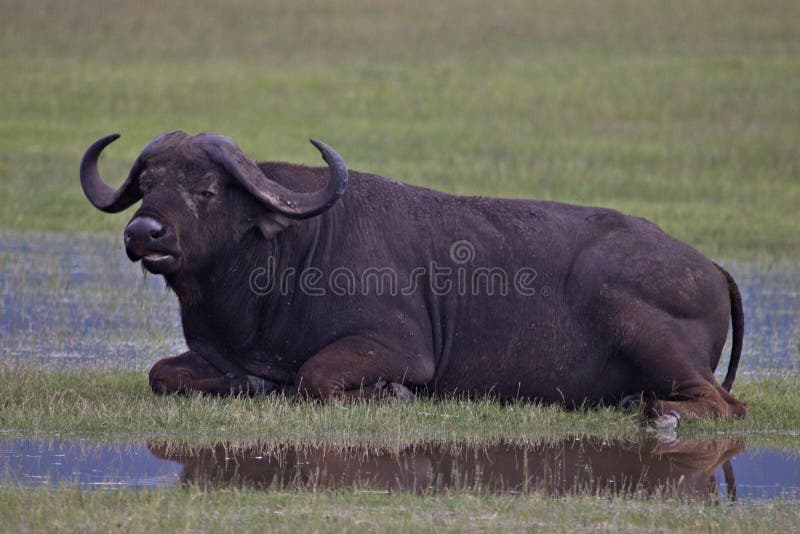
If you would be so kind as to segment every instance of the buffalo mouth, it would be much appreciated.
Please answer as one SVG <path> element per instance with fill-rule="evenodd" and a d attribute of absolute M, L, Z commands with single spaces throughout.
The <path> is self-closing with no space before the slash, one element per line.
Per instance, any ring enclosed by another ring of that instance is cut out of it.
<path fill-rule="evenodd" d="M 145 269 L 154 274 L 168 274 L 176 272 L 180 268 L 181 260 L 181 255 L 175 252 L 164 250 L 154 250 L 139 248 L 128 248 L 126 251 L 130 260 L 134 262 L 141 261 Z"/>

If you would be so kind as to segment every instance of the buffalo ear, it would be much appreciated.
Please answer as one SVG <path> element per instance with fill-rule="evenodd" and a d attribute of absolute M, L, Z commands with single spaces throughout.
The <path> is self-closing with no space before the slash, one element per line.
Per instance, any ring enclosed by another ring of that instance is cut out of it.
<path fill-rule="evenodd" d="M 293 220 L 283 215 L 273 212 L 264 212 L 257 217 L 257 225 L 265 239 L 270 240 L 291 225 Z"/>

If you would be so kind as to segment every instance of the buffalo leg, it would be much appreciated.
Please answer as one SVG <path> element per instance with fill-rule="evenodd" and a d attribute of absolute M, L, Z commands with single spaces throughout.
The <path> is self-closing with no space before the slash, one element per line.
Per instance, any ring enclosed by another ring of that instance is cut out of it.
<path fill-rule="evenodd" d="M 746 415 L 746 406 L 721 387 L 715 378 L 713 369 L 719 358 L 724 332 L 719 332 L 719 325 L 699 320 L 678 320 L 660 310 L 647 306 L 629 307 L 625 319 L 626 329 L 620 333 L 620 338 L 628 340 L 621 348 L 620 357 L 630 365 L 630 373 L 640 379 L 637 390 L 641 392 L 646 403 L 645 414 L 648 418 L 654 419 L 657 427 L 675 427 L 681 419 L 741 417 Z"/>
<path fill-rule="evenodd" d="M 252 394 L 267 393 L 273 389 L 274 384 L 265 380 L 253 376 L 235 377 L 222 373 L 212 366 L 204 359 L 190 351 L 180 355 L 160 360 L 151 369 L 149 375 L 149 383 L 154 393 L 161 394 L 183 394 L 200 393 L 221 396 L 233 394 Z"/>
<path fill-rule="evenodd" d="M 426 362 L 423 356 L 409 357 L 395 352 L 369 339 L 357 337 L 347 337 L 326 347 L 311 358 L 301 367 L 296 379 L 297 392 L 302 396 L 319 399 L 341 398 L 346 399 L 371 399 L 392 396 L 400 398 L 407 398 L 412 395 L 405 385 L 416 386 L 424 385 L 433 379 L 434 371 L 433 363 Z"/>
<path fill-rule="evenodd" d="M 721 387 L 714 376 L 709 362 L 707 369 L 697 362 L 711 361 L 710 357 L 706 358 L 698 357 L 698 348 L 681 336 L 669 335 L 661 337 L 661 344 L 646 346 L 644 340 L 632 357 L 633 362 L 642 372 L 646 384 L 645 397 L 652 394 L 657 398 L 648 402 L 645 408 L 646 417 L 657 419 L 665 417 L 675 417 L 675 424 L 681 419 L 744 417 L 746 413 L 746 406 L 731 395 Z M 650 340 L 657 339 L 654 335 Z"/>
<path fill-rule="evenodd" d="M 685 384 L 676 384 L 676 390 L 665 400 L 655 400 L 646 407 L 646 416 L 653 418 L 658 418 L 667 415 L 673 415 L 681 419 L 719 418 L 730 417 L 743 418 L 747 411 L 746 406 L 728 393 L 712 377 L 709 379 L 701 379 Z"/>

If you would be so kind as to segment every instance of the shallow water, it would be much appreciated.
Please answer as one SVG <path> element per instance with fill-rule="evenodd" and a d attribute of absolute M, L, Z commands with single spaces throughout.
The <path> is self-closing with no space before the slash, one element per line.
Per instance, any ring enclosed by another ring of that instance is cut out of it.
<path fill-rule="evenodd" d="M 121 240 L 83 235 L 1 233 L 0 238 L 0 355 L 5 361 L 56 366 L 99 366 L 113 368 L 143 368 L 161 358 L 183 352 L 185 346 L 181 333 L 176 299 L 166 290 L 161 277 L 145 276 L 141 268 L 127 260 Z"/>
<path fill-rule="evenodd" d="M 571 439 L 549 445 L 419 445 L 398 451 L 361 448 L 299 447 L 258 444 L 236 447 L 223 444 L 203 448 L 183 443 L 140 442 L 136 443 L 101 443 L 77 439 L 0 439 L 0 486 L 54 486 L 75 485 L 88 489 L 145 488 L 174 488 L 186 485 L 208 488 L 243 487 L 258 489 L 351 489 L 380 492 L 462 490 L 493 493 L 544 492 L 551 495 L 620 493 L 625 495 L 685 497 L 746 502 L 779 498 L 800 501 L 800 458 L 794 453 L 760 449 L 748 450 L 742 440 L 686 441 L 667 444 L 652 439 L 641 443 L 613 443 Z"/>
<path fill-rule="evenodd" d="M 142 270 L 127 259 L 120 237 L 81 235 L 1 232 L 0 237 L 0 358 L 8 362 L 32 363 L 56 366 L 100 366 L 114 368 L 145 368 L 163 357 L 177 354 L 186 349 L 180 330 L 177 304 L 160 277 L 143 275 Z M 798 348 L 800 341 L 800 264 L 785 262 L 783 266 L 770 268 L 752 263 L 722 262 L 735 276 L 743 295 L 747 327 L 740 369 L 744 374 L 795 367 L 799 363 Z M 724 374 L 728 358 L 724 355 L 719 373 Z"/>

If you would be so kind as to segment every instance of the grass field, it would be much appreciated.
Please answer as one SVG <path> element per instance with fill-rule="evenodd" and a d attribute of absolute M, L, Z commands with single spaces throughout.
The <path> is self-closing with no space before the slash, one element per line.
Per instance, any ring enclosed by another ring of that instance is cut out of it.
<path fill-rule="evenodd" d="M 800 518 L 800 508 L 794 504 L 778 502 L 766 505 L 742 507 L 713 504 L 687 504 L 683 502 L 635 499 L 622 502 L 602 497 L 573 497 L 557 500 L 536 495 L 526 496 L 456 495 L 428 496 L 361 493 L 297 493 L 224 491 L 208 493 L 191 490 L 170 492 L 89 493 L 73 490 L 10 490 L 3 487 L 0 491 L 0 518 L 6 527 L 37 531 L 45 525 L 59 531 L 103 532 L 114 531 L 137 532 L 188 532 L 203 531 L 226 532 L 258 531 L 283 532 L 367 532 L 518 531 L 575 532 L 601 531 L 654 532 L 715 531 L 730 533 L 789 532 L 795 530 Z"/>
<path fill-rule="evenodd" d="M 800 257 L 800 5 L 795 1 L 497 1 L 266 1 L 139 3 L 121 0 L 0 2 L 0 231 L 45 231 L 68 243 L 74 233 L 119 234 L 130 213 L 108 216 L 93 210 L 80 191 L 77 174 L 80 155 L 94 139 L 115 131 L 124 137 L 108 149 L 100 166 L 110 183 L 120 183 L 146 141 L 166 130 L 213 131 L 231 136 L 254 158 L 318 163 L 316 152 L 305 140 L 313 135 L 333 145 L 353 168 L 456 193 L 538 198 L 607 206 L 650 219 L 713 258 L 787 265 Z M 640 417 L 613 409 L 567 412 L 554 407 L 457 401 L 319 406 L 280 399 L 155 398 L 149 394 L 143 373 L 88 370 L 45 371 L 0 365 L 0 428 L 6 434 L 35 435 L 74 434 L 131 439 L 163 438 L 204 443 L 222 439 L 242 443 L 267 437 L 277 443 L 364 444 L 392 448 L 420 442 L 548 441 L 570 436 L 635 439 L 643 433 Z M 0 523 L 8 530 L 305 530 L 487 530 L 792 531 L 800 521 L 800 507 L 792 503 L 734 506 L 588 495 L 554 499 L 539 495 L 497 496 L 455 492 L 438 495 L 377 495 L 355 491 L 278 492 L 184 490 L 98 493 L 74 489 L 42 490 L 11 486 L 0 487 Z M 751 406 L 748 420 L 683 424 L 680 437 L 739 436 L 752 445 L 799 451 L 800 405 L 796 370 L 738 380 L 734 392 Z M 0 268 L 21 268 L 0 255 Z"/>
<path fill-rule="evenodd" d="M 119 232 L 126 215 L 104 216 L 91 209 L 76 183 L 81 152 L 97 137 L 116 130 L 125 136 L 109 152 L 102 169 L 118 184 L 147 140 L 166 130 L 213 131 L 230 135 L 255 158 L 318 162 L 306 139 L 312 135 L 330 142 L 353 167 L 453 192 L 539 198 L 605 205 L 649 218 L 709 254 L 723 257 L 798 256 L 800 240 L 800 98 L 800 37 L 796 29 L 800 9 L 796 2 L 415 2 L 238 2 L 230 4 L 175 1 L 163 8 L 125 1 L 0 3 L 0 140 L 0 228 Z"/>

